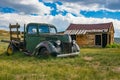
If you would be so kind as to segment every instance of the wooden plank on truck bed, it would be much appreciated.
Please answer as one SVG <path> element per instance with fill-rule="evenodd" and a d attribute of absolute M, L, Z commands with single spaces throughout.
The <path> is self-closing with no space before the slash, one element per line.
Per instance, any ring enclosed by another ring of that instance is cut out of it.
<path fill-rule="evenodd" d="M 10 23 L 9 28 L 20 28 L 20 25 L 18 23 L 15 25 L 11 25 Z"/>
<path fill-rule="evenodd" d="M 12 41 L 8 40 L 1 40 L 1 42 L 11 43 L 10 42 Z"/>
<path fill-rule="evenodd" d="M 1 40 L 1 42 L 9 43 L 13 42 L 11 43 L 15 43 L 19 44 L 21 42 L 19 41 L 11 40 L 13 41 L 7 40 Z"/>
<path fill-rule="evenodd" d="M 11 40 L 21 41 L 20 40 L 20 38 L 12 37 L 11 36 Z"/>
<path fill-rule="evenodd" d="M 11 34 L 18 34 L 19 36 L 20 32 L 21 31 L 10 31 Z"/>
<path fill-rule="evenodd" d="M 9 28 L 20 28 L 20 26 L 18 25 L 13 25 L 9 26 Z"/>

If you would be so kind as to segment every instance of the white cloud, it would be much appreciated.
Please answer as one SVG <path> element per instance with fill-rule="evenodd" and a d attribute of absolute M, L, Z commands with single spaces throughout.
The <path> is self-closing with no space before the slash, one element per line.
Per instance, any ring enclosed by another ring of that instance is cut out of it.
<path fill-rule="evenodd" d="M 22 15 L 14 13 L 10 14 L 1 14 L 0 12 L 0 29 L 6 29 L 8 30 L 9 23 L 15 24 L 18 23 L 22 26 L 23 29 L 23 25 L 31 22 L 44 23 L 46 23 L 53 24 L 57 27 L 58 31 L 62 31 L 66 29 L 70 24 L 70 23 L 85 24 L 89 24 L 102 23 L 113 22 L 113 23 L 115 30 L 115 37 L 120 37 L 120 21 L 112 19 L 102 18 L 104 19 L 90 18 L 80 17 L 76 17 L 68 13 L 66 16 L 59 15 L 53 16 L 49 15 L 45 16 L 36 16 L 26 15 Z"/>
<path fill-rule="evenodd" d="M 18 1 L 16 0 L 1 0 L 0 5 L 4 7 L 6 7 L 6 5 L 7 5 L 12 8 L 14 8 L 14 9 L 19 11 L 19 13 L 5 13 L 7 14 L 0 13 L 0 29 L 4 29 L 8 30 L 9 23 L 14 24 L 19 23 L 23 28 L 23 25 L 31 22 L 44 23 L 48 23 L 53 24 L 57 27 L 58 31 L 62 31 L 66 29 L 70 24 L 70 23 L 85 24 L 89 24 L 102 23 L 113 22 L 116 34 L 115 32 L 115 36 L 118 37 L 120 37 L 119 33 L 120 35 L 120 22 L 119 20 L 103 18 L 104 19 L 96 18 L 86 18 L 82 15 L 80 14 L 80 10 L 95 10 L 95 11 L 101 8 L 101 10 L 104 6 L 102 4 L 102 8 L 100 4 L 90 2 L 92 3 L 90 4 L 86 3 L 87 5 L 87 6 L 83 3 L 79 2 L 79 0 L 77 0 L 78 2 L 79 3 L 64 2 L 63 5 L 57 5 L 57 9 L 60 11 L 62 11 L 66 10 L 68 12 L 66 16 L 61 16 L 63 15 L 59 14 L 55 16 L 49 15 L 50 13 L 51 8 L 46 6 L 41 2 L 40 2 L 37 0 L 29 0 L 31 1 L 24 0 L 20 0 L 18 4 Z M 31 14 L 31 13 L 40 14 L 37 16 L 27 15 L 30 14 Z M 77 15 L 78 17 L 73 16 L 71 13 L 73 13 Z M 46 15 L 43 14 L 48 14 Z"/>
<path fill-rule="evenodd" d="M 40 14 L 38 15 L 50 14 L 51 8 L 44 5 L 44 3 L 40 2 L 37 0 L 28 0 L 30 1 L 26 0 L 18 0 L 20 1 L 16 0 L 1 0 L 0 5 L 1 7 L 5 7 L 14 8 L 12 9 L 16 10 L 16 12 L 24 14 Z"/>
<path fill-rule="evenodd" d="M 25 0 L 21 0 L 18 2 L 22 5 L 32 6 L 33 8 L 34 9 L 34 8 L 37 9 L 37 12 L 34 12 L 34 10 L 33 11 L 32 13 L 42 14 L 42 15 L 46 14 L 50 14 L 50 9 L 51 11 L 50 7 L 45 6 L 42 2 L 40 2 L 37 0 L 28 0 L 30 1 Z"/>
<path fill-rule="evenodd" d="M 60 11 L 64 11 L 65 10 L 69 12 L 69 13 L 73 13 L 79 16 L 80 16 L 79 12 L 80 14 L 80 9 L 79 5 L 76 4 L 75 6 L 73 3 L 63 3 L 63 5 L 57 5 L 58 10 Z"/>
<path fill-rule="evenodd" d="M 120 3 L 119 5 L 120 1 L 120 0 L 62 0 L 60 1 L 64 4 L 62 5 L 65 5 L 63 9 L 69 8 L 67 9 L 71 8 L 79 10 L 83 10 L 94 11 L 92 10 L 96 11 L 101 10 L 106 10 L 115 12 L 116 11 L 120 11 Z M 56 0 L 50 0 L 53 1 L 58 1 Z M 62 7 L 61 5 L 60 9 Z M 44 0 L 46 1 L 48 0 Z"/>
<path fill-rule="evenodd" d="M 63 3 L 63 5 L 57 5 L 58 10 L 60 11 L 64 11 L 64 10 L 70 13 L 72 13 L 77 14 L 75 15 L 82 17 L 80 16 L 84 16 L 80 14 L 81 9 L 82 10 L 91 11 L 97 11 L 101 9 L 101 10 L 104 9 L 102 5 L 102 8 L 101 5 L 97 4 L 96 3 L 87 5 L 88 6 L 81 4 L 83 3 L 79 4 L 81 3 L 72 3 L 67 2 Z"/>

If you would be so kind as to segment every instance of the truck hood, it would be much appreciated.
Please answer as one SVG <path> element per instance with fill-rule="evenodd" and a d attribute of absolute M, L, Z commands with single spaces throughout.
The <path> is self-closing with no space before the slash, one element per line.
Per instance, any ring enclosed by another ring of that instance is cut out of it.
<path fill-rule="evenodd" d="M 53 40 L 54 41 L 59 40 L 63 42 L 69 43 L 72 42 L 71 36 L 67 34 L 51 34 L 48 36 L 46 36 L 46 40 Z"/>

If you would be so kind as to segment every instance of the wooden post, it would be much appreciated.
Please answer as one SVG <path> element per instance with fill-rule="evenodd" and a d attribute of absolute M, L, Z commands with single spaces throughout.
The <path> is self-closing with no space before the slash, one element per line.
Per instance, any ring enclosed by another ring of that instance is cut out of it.
<path fill-rule="evenodd" d="M 101 48 L 103 44 L 102 45 L 103 37 L 102 39 L 102 34 L 100 35 L 101 37 Z"/>
<path fill-rule="evenodd" d="M 12 36 L 11 29 L 11 24 L 9 24 L 10 33 L 9 31 L 10 35 L 10 40 L 12 40 Z"/>
<path fill-rule="evenodd" d="M 24 36 L 23 39 L 25 43 L 25 39 L 26 29 L 25 27 L 26 25 L 24 23 L 24 34 L 23 32 Z"/>
<path fill-rule="evenodd" d="M 110 40 L 109 33 L 107 33 L 107 45 L 110 44 Z"/>
<path fill-rule="evenodd" d="M 16 24 L 17 34 L 17 38 L 19 38 L 18 27 L 19 26 L 17 22 Z"/>

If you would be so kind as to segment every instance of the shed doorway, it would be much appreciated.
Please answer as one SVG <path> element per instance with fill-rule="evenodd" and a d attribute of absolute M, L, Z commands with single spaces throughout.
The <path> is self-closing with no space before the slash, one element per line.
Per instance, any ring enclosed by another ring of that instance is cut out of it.
<path fill-rule="evenodd" d="M 107 34 L 102 34 L 102 46 L 103 48 L 106 47 L 107 43 Z"/>
<path fill-rule="evenodd" d="M 71 35 L 72 40 L 76 40 L 76 35 Z"/>
<path fill-rule="evenodd" d="M 100 47 L 101 43 L 101 35 L 95 35 L 95 45 L 99 45 Z"/>

